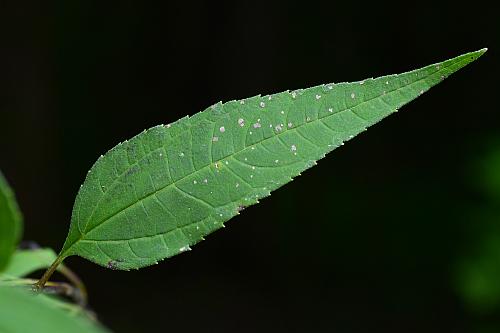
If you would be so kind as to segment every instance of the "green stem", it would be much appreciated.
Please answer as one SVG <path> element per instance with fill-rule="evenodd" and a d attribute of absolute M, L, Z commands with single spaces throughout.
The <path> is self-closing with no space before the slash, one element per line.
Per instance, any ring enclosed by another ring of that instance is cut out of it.
<path fill-rule="evenodd" d="M 35 291 L 41 291 L 50 278 L 57 269 L 64 259 L 65 258 L 60 255 L 61 256 L 58 256 L 54 262 L 47 270 L 37 283 L 33 286 Z"/>
<path fill-rule="evenodd" d="M 82 301 L 84 305 L 86 305 L 88 296 L 86 288 L 83 282 L 75 273 L 65 266 L 61 266 L 58 271 L 64 276 L 79 290 Z"/>
<path fill-rule="evenodd" d="M 74 303 L 82 308 L 86 308 L 87 304 L 86 300 L 79 289 L 67 283 L 56 282 L 52 282 L 48 281 L 46 285 L 41 291 L 42 293 L 49 294 L 61 295 L 72 299 Z"/>

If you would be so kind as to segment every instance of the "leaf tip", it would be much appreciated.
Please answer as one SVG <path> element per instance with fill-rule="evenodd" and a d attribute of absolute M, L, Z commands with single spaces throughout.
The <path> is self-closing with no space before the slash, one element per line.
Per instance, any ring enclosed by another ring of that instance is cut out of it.
<path fill-rule="evenodd" d="M 483 48 L 479 50 L 474 52 L 471 52 L 472 60 L 476 60 L 480 57 L 489 50 L 487 49 L 489 48 Z"/>

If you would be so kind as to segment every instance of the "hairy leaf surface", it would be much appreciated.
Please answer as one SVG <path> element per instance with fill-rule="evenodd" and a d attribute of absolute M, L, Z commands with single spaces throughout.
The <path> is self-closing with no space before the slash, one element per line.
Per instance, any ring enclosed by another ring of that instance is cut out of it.
<path fill-rule="evenodd" d="M 140 268 L 188 250 L 207 235 L 222 227 L 224 222 L 239 214 L 242 209 L 256 203 L 312 166 L 328 153 L 417 97 L 448 76 L 476 59 L 486 51 L 482 50 L 403 74 L 393 75 L 351 83 L 327 84 L 305 89 L 217 104 L 191 117 L 186 117 L 170 125 L 152 127 L 130 140 L 119 144 L 98 160 L 89 172 L 77 196 L 73 211 L 70 231 L 60 256 L 79 255 L 101 265 L 114 269 Z"/>
<path fill-rule="evenodd" d="M 22 235 L 22 218 L 20 213 L 13 193 L 2 173 L 0 171 L 0 271 L 4 270 L 8 263 Z"/>
<path fill-rule="evenodd" d="M 0 286 L 0 332 L 19 333 L 33 332 L 42 333 L 65 333 L 69 332 L 76 333 L 91 333 L 106 332 L 106 330 L 97 326 L 93 323 L 81 317 L 72 316 L 66 311 L 59 308 L 54 304 L 54 300 L 49 299 L 43 295 L 36 296 L 33 294 L 16 288 Z"/>

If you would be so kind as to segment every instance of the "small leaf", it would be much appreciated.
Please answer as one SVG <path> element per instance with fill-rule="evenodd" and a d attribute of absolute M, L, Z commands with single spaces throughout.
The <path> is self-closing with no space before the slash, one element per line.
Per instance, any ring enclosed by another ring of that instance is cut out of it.
<path fill-rule="evenodd" d="M 476 59 L 484 53 L 484 49 L 414 71 L 351 83 L 329 84 L 301 90 L 217 104 L 191 117 L 186 117 L 170 125 L 154 127 L 118 145 L 98 160 L 89 172 L 77 196 L 73 211 L 70 231 L 60 256 L 79 255 L 101 265 L 114 269 L 140 268 L 188 250 L 207 235 L 222 227 L 224 222 L 239 214 L 242 209 L 256 203 L 312 166 L 328 153 L 417 97 L 453 73 Z"/>
<path fill-rule="evenodd" d="M 36 271 L 48 268 L 55 261 L 57 257 L 56 253 L 52 249 L 48 248 L 42 248 L 44 249 L 24 250 L 17 250 L 14 254 L 9 264 L 5 270 L 2 274 L 18 278 L 24 277 Z"/>
<path fill-rule="evenodd" d="M 22 235 L 22 217 L 17 205 L 13 192 L 9 186 L 2 173 L 0 171 L 0 272 L 5 269 Z"/>
<path fill-rule="evenodd" d="M 53 303 L 54 301 L 46 297 L 41 297 L 16 288 L 0 286 L 0 332 L 19 333 L 33 332 L 42 333 L 65 333 L 69 332 L 76 333 L 91 333 L 106 332 L 106 330 L 97 326 L 93 323 L 81 316 L 76 317 L 71 315 L 66 311 L 59 308 Z"/>
<path fill-rule="evenodd" d="M 0 286 L 26 286 L 30 280 L 23 278 L 39 270 L 46 269 L 56 260 L 57 255 L 51 248 L 39 248 L 41 249 L 16 250 L 6 269 L 0 275 Z M 43 301 L 55 307 L 63 309 L 72 315 L 81 315 L 89 319 L 88 313 L 80 305 L 71 303 L 66 300 L 55 295 L 45 295 L 40 293 L 36 296 L 43 299 Z M 58 268 L 62 275 L 68 276 L 68 269 L 61 264 Z"/>

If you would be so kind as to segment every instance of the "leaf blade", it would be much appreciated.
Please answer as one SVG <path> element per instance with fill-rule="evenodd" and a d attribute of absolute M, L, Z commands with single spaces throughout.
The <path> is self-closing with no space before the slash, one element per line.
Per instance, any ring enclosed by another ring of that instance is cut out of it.
<path fill-rule="evenodd" d="M 38 297 L 22 290 L 16 288 L 0 286 L 0 317 L 0 331 L 16 333 L 33 332 L 45 333 L 54 332 L 79 332 L 102 333 L 107 331 L 103 328 L 99 327 L 81 317 L 72 316 L 65 311 L 57 308 L 53 305 L 54 300 L 50 300 L 45 297 Z"/>
<path fill-rule="evenodd" d="M 326 154 L 395 111 L 456 71 L 481 56 L 486 50 L 480 50 L 410 72 L 357 82 L 318 86 L 307 89 L 218 104 L 190 118 L 184 118 L 171 125 L 154 127 L 117 146 L 97 161 L 90 171 L 76 199 L 69 235 L 60 256 L 78 255 L 110 268 L 123 269 L 138 268 L 153 264 L 160 260 L 185 251 L 209 234 L 223 226 L 224 222 L 237 215 L 242 208 L 254 204 L 313 165 Z"/>
<path fill-rule="evenodd" d="M 46 269 L 56 260 L 57 256 L 53 250 L 49 248 L 40 248 L 42 249 L 26 250 L 19 250 L 15 251 L 9 264 L 6 269 L 1 273 L 9 276 L 19 278 L 24 277 L 38 270 Z"/>
<path fill-rule="evenodd" d="M 13 192 L 2 173 L 0 171 L 0 272 L 6 268 L 13 253 L 22 235 L 22 217 L 20 212 Z"/>

